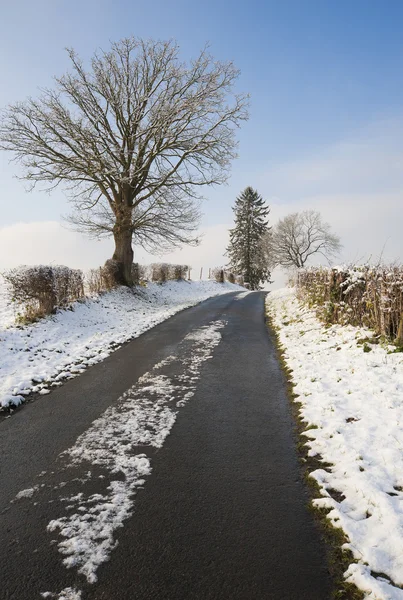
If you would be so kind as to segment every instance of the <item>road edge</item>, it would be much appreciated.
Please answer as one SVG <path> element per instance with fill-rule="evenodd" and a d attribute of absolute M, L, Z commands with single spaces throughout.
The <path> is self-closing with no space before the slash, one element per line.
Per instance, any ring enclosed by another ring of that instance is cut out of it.
<path fill-rule="evenodd" d="M 309 475 L 318 468 L 326 468 L 326 464 L 317 457 L 308 456 L 308 448 L 305 443 L 309 439 L 305 433 L 307 431 L 306 424 L 301 418 L 300 411 L 302 405 L 298 400 L 299 395 L 295 393 L 292 378 L 292 370 L 287 365 L 285 359 L 285 350 L 280 341 L 278 329 L 275 325 L 267 303 L 270 292 L 265 295 L 265 305 L 264 309 L 266 329 L 276 349 L 277 358 L 286 382 L 286 392 L 294 423 L 294 436 L 302 477 L 309 495 L 308 507 L 318 525 L 327 549 L 326 557 L 330 575 L 333 585 L 332 600 L 364 600 L 365 596 L 364 592 L 351 583 L 345 580 L 344 574 L 350 564 L 357 562 L 351 552 L 341 548 L 347 541 L 346 535 L 341 529 L 335 528 L 327 518 L 329 509 L 313 506 L 313 500 L 323 497 L 320 492 L 320 487 L 314 478 Z"/>

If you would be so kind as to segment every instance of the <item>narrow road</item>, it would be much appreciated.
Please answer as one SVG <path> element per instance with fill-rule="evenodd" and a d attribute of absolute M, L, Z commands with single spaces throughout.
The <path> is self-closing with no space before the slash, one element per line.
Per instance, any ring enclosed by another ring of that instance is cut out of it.
<path fill-rule="evenodd" d="M 52 598 L 67 600 L 328 600 L 331 589 L 322 541 L 307 506 L 308 499 L 299 469 L 284 378 L 278 363 L 274 345 L 264 323 L 264 293 L 236 293 L 214 298 L 176 315 L 120 349 L 99 364 L 0 423 L 0 599 L 25 600 Z"/>

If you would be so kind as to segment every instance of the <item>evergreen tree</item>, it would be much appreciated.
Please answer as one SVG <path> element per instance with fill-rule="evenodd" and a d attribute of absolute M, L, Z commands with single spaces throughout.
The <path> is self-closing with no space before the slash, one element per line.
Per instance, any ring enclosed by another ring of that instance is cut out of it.
<path fill-rule="evenodd" d="M 267 217 L 269 213 L 269 207 L 265 205 L 264 201 L 257 191 L 248 186 L 237 198 L 233 208 L 235 216 L 235 226 L 230 231 L 230 242 L 226 252 L 229 259 L 229 268 L 234 272 L 244 277 L 244 281 L 249 284 L 250 289 L 254 290 L 259 289 L 259 284 L 269 280 L 270 274 L 262 242 L 262 238 L 269 230 Z"/>

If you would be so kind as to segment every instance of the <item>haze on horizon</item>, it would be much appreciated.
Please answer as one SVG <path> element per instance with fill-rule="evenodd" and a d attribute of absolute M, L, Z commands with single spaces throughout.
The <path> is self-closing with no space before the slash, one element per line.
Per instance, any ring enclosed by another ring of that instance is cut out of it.
<path fill-rule="evenodd" d="M 211 54 L 221 60 L 231 59 L 241 70 L 238 89 L 251 95 L 250 119 L 239 132 L 239 157 L 234 163 L 229 185 L 205 190 L 207 201 L 203 204 L 202 243 L 198 248 L 186 248 L 161 257 L 152 257 L 139 247 L 134 250 L 138 262 L 161 260 L 191 263 L 196 277 L 201 269 L 226 264 L 225 253 L 235 197 L 247 186 L 255 187 L 271 207 L 270 224 L 288 213 L 308 209 L 317 209 L 340 237 L 344 247 L 338 262 L 361 262 L 382 257 L 386 261 L 402 260 L 403 180 L 403 44 L 400 28 L 403 6 L 398 0 L 348 3 L 313 0 L 304 4 L 294 0 L 244 3 L 212 2 L 190 5 L 182 0 L 169 4 L 156 0 L 150 14 L 141 3 L 126 0 L 61 4 L 40 0 L 35 4 L 26 1 L 2 7 L 3 17 L 0 24 L 1 72 L 0 107 L 39 94 L 41 88 L 52 85 L 52 76 L 62 74 L 69 67 L 64 47 L 73 47 L 86 61 L 97 48 L 109 49 L 110 41 L 133 35 L 145 38 L 177 39 L 184 59 L 190 59 L 209 41 Z M 2 185 L 2 207 L 0 223 L 0 269 L 22 264 L 49 263 L 85 268 L 102 264 L 112 253 L 113 241 L 95 242 L 65 228 L 60 218 L 70 210 L 61 189 L 49 195 L 39 189 L 27 194 L 23 183 L 15 179 L 19 169 L 6 153 L 0 153 L 0 177 Z"/>

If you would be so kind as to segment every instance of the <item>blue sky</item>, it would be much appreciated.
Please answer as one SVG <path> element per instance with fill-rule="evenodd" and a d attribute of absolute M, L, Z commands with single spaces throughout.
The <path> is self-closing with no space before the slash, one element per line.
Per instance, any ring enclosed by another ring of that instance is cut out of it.
<path fill-rule="evenodd" d="M 69 67 L 64 47 L 71 46 L 86 60 L 96 48 L 108 48 L 109 42 L 132 34 L 143 38 L 177 39 L 184 58 L 194 57 L 205 43 L 209 41 L 211 53 L 219 59 L 231 59 L 241 70 L 238 88 L 251 94 L 251 116 L 240 132 L 240 156 L 233 166 L 233 175 L 227 187 L 206 191 L 203 226 L 221 239 L 232 220 L 231 206 L 237 193 L 248 185 L 256 186 L 272 206 L 272 220 L 293 209 L 316 208 L 337 226 L 345 246 L 345 260 L 377 253 L 385 243 L 390 249 L 390 258 L 403 258 L 403 250 L 396 224 L 401 224 L 403 199 L 403 3 L 399 0 L 337 0 L 214 2 L 155 1 L 148 3 L 133 1 L 21 1 L 13 3 L 2 1 L 0 27 L 0 106 L 38 94 L 38 88 L 52 84 L 52 76 L 62 73 Z M 18 223 L 56 222 L 69 208 L 62 194 L 25 193 L 23 184 L 12 179 L 17 169 L 4 154 L 0 156 L 0 179 L 2 186 L 1 233 L 11 235 L 5 229 Z M 217 247 L 216 261 L 220 260 L 222 245 Z M 371 217 L 369 229 L 364 220 Z M 365 239 L 365 228 L 372 239 Z"/>

